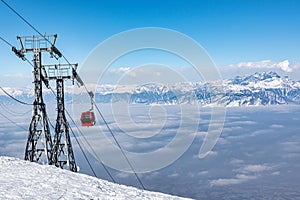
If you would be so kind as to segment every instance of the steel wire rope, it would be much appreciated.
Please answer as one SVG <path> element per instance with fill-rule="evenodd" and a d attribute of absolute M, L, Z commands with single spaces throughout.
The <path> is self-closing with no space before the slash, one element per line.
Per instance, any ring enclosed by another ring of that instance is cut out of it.
<path fill-rule="evenodd" d="M 16 98 L 11 95 L 5 90 L 0 86 L 0 88 L 7 96 L 21 104 L 26 105 L 34 105 L 26 102 L 24 102 Z"/>
<path fill-rule="evenodd" d="M 9 118 L 5 115 L 1 113 L 0 114 L 0 115 L 12 123 L 25 131 L 29 131 L 28 130 L 18 124 L 14 121 Z"/>
<path fill-rule="evenodd" d="M 93 148 L 89 143 L 82 132 L 77 125 L 75 121 L 70 114 L 66 108 L 65 109 L 65 110 L 69 118 L 75 126 L 77 130 L 80 134 L 86 143 L 92 151 L 96 156 L 98 159 L 98 160 L 106 172 L 114 183 L 116 183 L 116 182 L 112 175 L 102 161 L 102 159 L 96 154 Z M 81 148 L 77 138 L 68 122 L 67 124 L 76 140 L 79 145 L 80 149 Z M 97 177 L 96 174 L 93 169 L 90 163 L 87 158 L 86 154 L 84 153 L 83 153 L 93 172 L 96 177 Z M 54 91 L 50 85 L 49 88 L 52 92 L 53 95 L 57 98 L 57 97 Z"/>
<path fill-rule="evenodd" d="M 94 99 L 92 99 L 94 106 L 95 104 L 96 109 L 98 112 L 100 116 L 108 130 L 110 134 L 113 138 L 115 142 L 120 150 L 123 156 L 131 169 L 139 183 L 145 191 L 145 189 L 146 189 L 144 185 L 139 177 L 130 161 L 126 155 L 125 152 L 116 138 L 114 134 L 109 125 L 105 119 L 102 113 L 96 103 Z M 83 85 L 86 91 L 88 92 L 88 90 L 85 84 L 83 82 Z"/>
<path fill-rule="evenodd" d="M 8 107 L 8 106 L 1 102 L 0 103 L 0 107 L 6 112 L 12 115 L 17 116 L 23 116 L 29 113 L 30 112 L 32 112 L 32 109 L 29 110 L 23 113 L 19 113 L 9 108 Z"/>

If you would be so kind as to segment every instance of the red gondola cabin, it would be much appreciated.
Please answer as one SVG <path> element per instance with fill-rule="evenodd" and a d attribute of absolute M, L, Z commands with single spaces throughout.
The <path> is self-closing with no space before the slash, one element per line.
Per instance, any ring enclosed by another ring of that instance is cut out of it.
<path fill-rule="evenodd" d="M 81 118 L 80 118 L 82 126 L 91 126 L 95 125 L 95 117 L 94 112 L 88 111 L 87 112 L 83 112 L 81 115 Z"/>

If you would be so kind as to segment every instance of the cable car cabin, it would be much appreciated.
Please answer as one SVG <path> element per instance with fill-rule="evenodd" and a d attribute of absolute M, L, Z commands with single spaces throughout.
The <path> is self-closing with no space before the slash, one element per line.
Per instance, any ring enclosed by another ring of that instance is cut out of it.
<path fill-rule="evenodd" d="M 88 111 L 87 112 L 83 112 L 81 115 L 81 118 L 80 118 L 82 126 L 94 126 L 95 124 L 95 117 L 94 112 Z"/>

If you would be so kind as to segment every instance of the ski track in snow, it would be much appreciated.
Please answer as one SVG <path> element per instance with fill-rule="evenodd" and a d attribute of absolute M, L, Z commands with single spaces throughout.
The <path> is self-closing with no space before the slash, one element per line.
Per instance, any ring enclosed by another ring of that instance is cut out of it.
<path fill-rule="evenodd" d="M 186 199 L 184 198 L 178 197 L 156 192 L 145 191 L 132 187 L 116 184 L 110 182 L 86 175 L 72 172 L 60 169 L 54 166 L 42 165 L 21 160 L 16 158 L 0 156 L 0 199 L 78 199 L 154 199 L 162 199 L 166 200 L 177 199 Z"/>

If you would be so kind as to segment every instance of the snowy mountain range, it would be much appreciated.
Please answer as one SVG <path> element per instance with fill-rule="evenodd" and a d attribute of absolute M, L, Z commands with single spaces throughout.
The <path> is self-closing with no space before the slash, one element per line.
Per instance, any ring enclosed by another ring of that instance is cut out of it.
<path fill-rule="evenodd" d="M 150 83 L 143 85 L 98 85 L 95 94 L 95 101 L 98 103 L 123 102 L 134 104 L 192 104 L 197 103 L 203 106 L 247 106 L 293 104 L 300 104 L 300 82 L 292 80 L 287 77 L 282 77 L 274 72 L 262 72 L 244 76 L 238 76 L 232 79 L 212 82 L 185 82 L 169 84 Z M 15 97 L 23 101 L 29 102 L 33 102 L 33 92 L 29 88 L 23 89 L 4 88 Z M 68 89 L 65 96 L 66 101 L 77 103 L 82 103 L 80 96 L 86 93 L 75 93 Z M 14 101 L 0 92 L 0 98 L 1 102 L 12 104 Z M 45 101 L 52 102 L 56 102 L 51 93 L 46 91 L 44 94 Z"/>
<path fill-rule="evenodd" d="M 54 166 L 45 165 L 41 165 L 22 160 L 16 158 L 0 156 L 0 199 L 142 199 L 162 199 L 166 200 L 177 199 L 187 199 L 161 193 L 142 190 L 132 187 L 116 184 L 90 176 L 65 170 L 60 169 Z"/>

